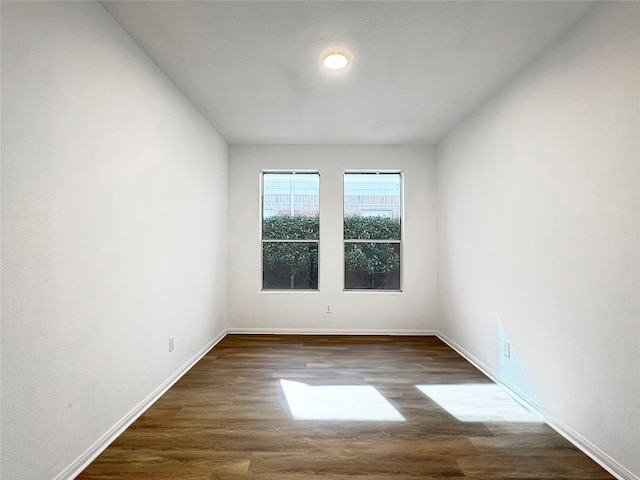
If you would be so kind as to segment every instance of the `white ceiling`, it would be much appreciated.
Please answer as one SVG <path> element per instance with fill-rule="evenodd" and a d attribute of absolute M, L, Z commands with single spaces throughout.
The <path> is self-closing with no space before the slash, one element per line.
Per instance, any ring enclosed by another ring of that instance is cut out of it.
<path fill-rule="evenodd" d="M 574 24 L 591 7 L 591 2 L 571 1 L 199 1 L 126 1 L 102 1 L 104 6 L 229 143 L 328 144 L 383 144 L 436 143 L 456 124 L 502 87 L 508 80 Z M 321 65 L 321 55 L 332 49 L 346 50 L 354 57 L 347 71 L 329 73 Z"/>

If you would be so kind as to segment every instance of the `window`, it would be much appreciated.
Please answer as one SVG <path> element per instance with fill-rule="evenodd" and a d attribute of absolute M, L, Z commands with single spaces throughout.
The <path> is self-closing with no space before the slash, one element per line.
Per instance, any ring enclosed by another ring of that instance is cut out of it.
<path fill-rule="evenodd" d="M 277 172 L 262 173 L 262 236 L 263 290 L 302 289 L 318 289 L 319 202 L 319 172 L 299 171 Z"/>
<path fill-rule="evenodd" d="M 402 186 L 402 174 L 398 172 L 345 172 L 344 177 L 344 255 L 345 289 L 350 290 L 363 289 L 400 290 Z"/>

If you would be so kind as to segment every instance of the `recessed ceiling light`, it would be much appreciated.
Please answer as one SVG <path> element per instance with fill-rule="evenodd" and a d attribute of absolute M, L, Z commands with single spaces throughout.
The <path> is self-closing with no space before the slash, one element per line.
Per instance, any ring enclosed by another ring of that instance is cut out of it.
<path fill-rule="evenodd" d="M 324 57 L 323 64 L 328 68 L 332 70 L 339 70 L 345 68 L 349 62 L 349 58 L 346 54 L 342 53 L 331 53 Z"/>

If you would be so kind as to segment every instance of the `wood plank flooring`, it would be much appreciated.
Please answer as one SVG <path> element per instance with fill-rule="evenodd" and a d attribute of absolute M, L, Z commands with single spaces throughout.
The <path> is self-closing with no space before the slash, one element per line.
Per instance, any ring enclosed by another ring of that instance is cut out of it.
<path fill-rule="evenodd" d="M 436 337 L 228 335 L 93 462 L 77 479 L 84 480 L 136 479 L 232 480 L 247 479 L 262 480 L 447 479 L 451 480 L 534 479 L 600 480 L 614 478 L 542 422 L 461 421 L 419 389 L 415 385 L 471 385 L 491 383 L 486 377 Z M 309 398 L 321 399 L 320 405 L 292 412 L 280 380 L 288 381 Z M 354 411 L 362 417 L 372 416 L 361 420 L 313 419 L 316 414 L 348 416 L 347 402 L 362 393 L 369 395 Z M 383 402 L 405 420 L 376 420 L 376 406 L 369 399 Z M 333 406 L 335 394 L 345 401 Z"/>

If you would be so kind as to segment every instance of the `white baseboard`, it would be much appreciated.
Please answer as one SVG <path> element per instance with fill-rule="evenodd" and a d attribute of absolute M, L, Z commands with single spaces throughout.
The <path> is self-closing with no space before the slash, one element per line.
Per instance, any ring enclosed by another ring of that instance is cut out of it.
<path fill-rule="evenodd" d="M 422 336 L 436 336 L 436 331 L 432 329 L 332 329 L 298 328 L 228 328 L 228 334 L 261 334 L 284 335 L 369 335 Z"/>
<path fill-rule="evenodd" d="M 626 468 L 572 429 L 555 418 L 532 399 L 527 397 L 511 385 L 499 379 L 497 373 L 461 346 L 441 332 L 431 329 L 394 330 L 382 329 L 295 329 L 280 329 L 232 328 L 223 331 L 205 346 L 168 379 L 100 438 L 97 442 L 55 478 L 55 480 L 72 480 L 85 468 L 125 430 L 205 355 L 228 334 L 286 334 L 309 335 L 397 335 L 436 336 L 457 352 L 494 382 L 500 385 L 517 399 L 539 414 L 547 424 L 619 480 L 640 480 L 640 478 Z"/>
<path fill-rule="evenodd" d="M 137 419 L 170 388 L 203 357 L 218 343 L 227 335 L 227 331 L 224 330 L 206 345 L 172 375 L 110 429 L 77 459 L 62 472 L 56 476 L 54 480 L 70 480 L 74 478 L 78 475 L 96 458 L 123 432 Z"/>
<path fill-rule="evenodd" d="M 619 480 L 640 480 L 638 476 L 630 471 L 571 428 L 556 418 L 543 408 L 534 400 L 525 395 L 511 384 L 500 379 L 497 373 L 465 349 L 441 332 L 436 332 L 437 336 L 493 381 L 501 386 L 512 396 L 538 414 L 545 422 L 549 426 Z"/>
<path fill-rule="evenodd" d="M 489 367 L 461 346 L 441 332 L 438 331 L 436 334 L 437 337 L 444 342 L 462 356 L 473 365 L 493 381 L 496 383 L 499 383 L 497 374 Z"/>
<path fill-rule="evenodd" d="M 640 477 L 636 475 L 582 436 L 574 430 L 554 417 L 543 409 L 542 414 L 547 424 L 566 439 L 619 480 L 640 480 Z"/>

